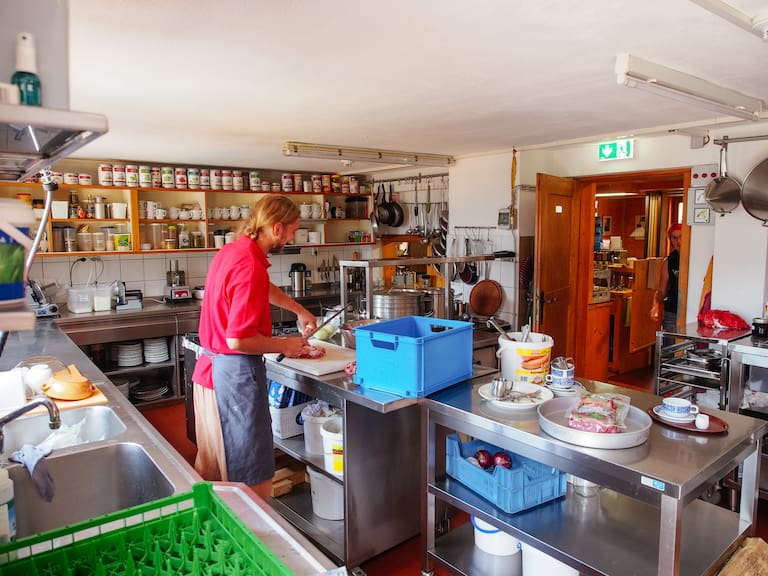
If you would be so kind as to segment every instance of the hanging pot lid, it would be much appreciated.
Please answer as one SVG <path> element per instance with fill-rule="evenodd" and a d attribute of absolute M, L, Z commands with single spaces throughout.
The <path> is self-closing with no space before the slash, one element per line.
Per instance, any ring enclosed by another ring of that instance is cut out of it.
<path fill-rule="evenodd" d="M 748 174 L 744 181 L 741 192 L 741 199 L 744 209 L 753 217 L 764 222 L 764 225 L 768 225 L 768 157 L 756 165 Z"/>
<path fill-rule="evenodd" d="M 705 190 L 705 199 L 708 205 L 716 212 L 721 214 L 730 213 L 739 205 L 741 194 L 741 186 L 738 181 L 728 176 L 726 163 L 727 145 L 721 145 L 720 160 L 720 175 L 711 181 L 707 186 Z"/>

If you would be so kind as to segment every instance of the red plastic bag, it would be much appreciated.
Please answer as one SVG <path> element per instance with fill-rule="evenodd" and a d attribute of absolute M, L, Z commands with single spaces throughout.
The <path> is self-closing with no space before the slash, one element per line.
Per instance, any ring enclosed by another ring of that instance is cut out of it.
<path fill-rule="evenodd" d="M 703 326 L 718 329 L 746 329 L 750 327 L 745 320 L 736 314 L 725 310 L 717 310 L 711 309 L 698 314 L 698 323 Z"/>

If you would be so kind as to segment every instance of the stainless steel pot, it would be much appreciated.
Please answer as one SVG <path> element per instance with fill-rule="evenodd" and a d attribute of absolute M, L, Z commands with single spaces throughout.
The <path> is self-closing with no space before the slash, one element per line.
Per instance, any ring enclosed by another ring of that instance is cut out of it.
<path fill-rule="evenodd" d="M 420 290 L 404 289 L 390 289 L 389 291 L 373 293 L 373 317 L 383 319 L 390 319 L 413 315 L 422 315 L 423 305 L 423 298 L 424 292 Z"/>
<path fill-rule="evenodd" d="M 753 217 L 764 222 L 764 225 L 768 225 L 768 159 L 765 159 L 755 166 L 749 173 L 744 181 L 741 192 L 742 203 L 745 210 Z"/>
<path fill-rule="evenodd" d="M 727 145 L 723 144 L 721 147 L 720 157 L 720 175 L 710 182 L 705 189 L 705 199 L 709 206 L 717 213 L 723 214 L 732 212 L 739 204 L 741 197 L 741 186 L 738 181 L 727 176 L 727 167 L 726 163 Z"/>

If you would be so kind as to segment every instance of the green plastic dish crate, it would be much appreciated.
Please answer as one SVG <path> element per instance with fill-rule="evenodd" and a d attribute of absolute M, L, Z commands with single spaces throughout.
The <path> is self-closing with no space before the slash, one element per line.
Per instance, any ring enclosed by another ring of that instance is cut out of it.
<path fill-rule="evenodd" d="M 217 575 L 290 576 L 294 575 L 231 510 L 217 495 L 209 483 L 197 483 L 191 492 L 176 495 L 26 538 L 0 546 L 0 576 L 56 576 L 189 575 L 200 576 Z"/>

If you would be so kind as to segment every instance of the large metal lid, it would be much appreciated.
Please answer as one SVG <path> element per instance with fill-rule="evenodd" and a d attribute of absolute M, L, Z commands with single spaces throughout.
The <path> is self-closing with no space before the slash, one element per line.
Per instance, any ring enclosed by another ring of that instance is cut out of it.
<path fill-rule="evenodd" d="M 78 149 L 107 132 L 108 126 L 106 117 L 102 115 L 30 106 L 0 104 L 0 181 L 22 181 Z"/>
<path fill-rule="evenodd" d="M 764 222 L 768 222 L 768 159 L 765 159 L 754 167 L 749 173 L 744 181 L 741 192 L 741 199 L 744 209 L 753 217 Z"/>

